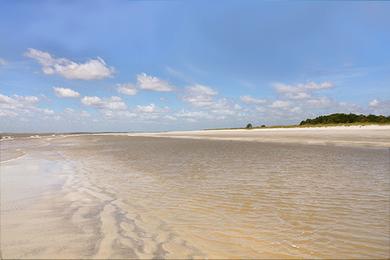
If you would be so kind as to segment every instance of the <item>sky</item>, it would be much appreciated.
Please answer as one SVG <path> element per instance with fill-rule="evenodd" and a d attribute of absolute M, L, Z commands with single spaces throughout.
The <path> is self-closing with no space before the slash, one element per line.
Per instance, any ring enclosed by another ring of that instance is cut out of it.
<path fill-rule="evenodd" d="M 240 127 L 250 123 L 254 125 L 277 125 L 296 124 L 304 119 L 337 112 L 390 115 L 390 2 L 336 1 L 163 1 L 22 1 L 0 1 L 0 132 L 134 131 L 152 131 L 185 130 L 226 127 Z"/>

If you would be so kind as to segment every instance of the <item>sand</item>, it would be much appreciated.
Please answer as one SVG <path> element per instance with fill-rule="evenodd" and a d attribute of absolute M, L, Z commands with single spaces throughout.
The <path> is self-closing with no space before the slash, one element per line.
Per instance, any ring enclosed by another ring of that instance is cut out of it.
<path fill-rule="evenodd" d="M 177 131 L 158 133 L 147 133 L 125 134 L 131 136 L 167 137 L 172 138 L 186 138 L 197 139 L 220 140 L 230 140 L 260 142 L 293 143 L 312 144 L 326 144 L 356 146 L 367 146 L 390 147 L 390 125 L 368 125 L 366 126 L 344 126 L 322 127 L 292 128 L 272 128 L 258 129 L 216 130 L 186 131 Z"/>
<path fill-rule="evenodd" d="M 44 259 L 163 258 L 390 258 L 390 180 L 389 127 L 370 126 L 366 127 L 230 130 L 225 130 L 132 134 L 103 134 L 48 136 L 1 141 L 0 172 L 0 253 L 3 258 Z"/>

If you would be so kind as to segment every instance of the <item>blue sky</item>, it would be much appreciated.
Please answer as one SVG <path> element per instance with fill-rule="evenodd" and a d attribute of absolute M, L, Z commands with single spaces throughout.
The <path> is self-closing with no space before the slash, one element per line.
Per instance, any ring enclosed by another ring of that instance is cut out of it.
<path fill-rule="evenodd" d="M 1 1 L 0 7 L 0 131 L 158 131 L 242 126 L 249 122 L 256 124 L 289 124 L 321 114 L 339 112 L 390 114 L 390 2 L 228 1 Z"/>

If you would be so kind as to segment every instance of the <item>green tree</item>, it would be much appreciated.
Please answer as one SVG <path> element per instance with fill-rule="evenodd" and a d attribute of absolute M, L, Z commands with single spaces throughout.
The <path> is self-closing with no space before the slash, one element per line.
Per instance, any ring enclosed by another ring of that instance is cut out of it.
<path fill-rule="evenodd" d="M 308 119 L 301 121 L 300 125 L 305 125 L 328 124 L 334 124 L 357 123 L 362 123 L 366 122 L 375 123 L 390 123 L 390 116 L 385 117 L 387 116 L 379 115 L 380 116 L 369 114 L 371 115 L 366 116 L 362 114 L 359 115 L 350 113 L 351 114 L 340 113 L 336 113 L 332 114 L 323 116 L 319 116 L 313 119 Z"/>

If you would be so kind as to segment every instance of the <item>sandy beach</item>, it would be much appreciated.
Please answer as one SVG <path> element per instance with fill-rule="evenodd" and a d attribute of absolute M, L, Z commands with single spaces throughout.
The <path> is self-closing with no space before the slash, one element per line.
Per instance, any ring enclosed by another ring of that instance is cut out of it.
<path fill-rule="evenodd" d="M 349 145 L 356 146 L 369 146 L 390 147 L 390 125 L 368 125 L 364 126 L 338 126 L 322 127 L 290 128 L 274 128 L 254 129 L 212 130 L 190 131 L 176 131 L 160 133 L 128 134 L 131 136 L 142 136 L 161 137 L 182 138 L 220 140 L 233 140 L 246 141 L 265 142 L 288 143 L 317 144 Z"/>
<path fill-rule="evenodd" d="M 103 134 L 26 137 L 1 141 L 0 180 L 1 184 L 0 231 L 1 256 L 6 259 L 11 258 L 34 259 L 39 258 L 62 259 L 97 258 L 242 258 L 390 258 L 390 252 L 390 153 L 390 128 L 386 126 L 367 126 L 365 127 L 232 130 L 222 130 L 142 134 Z"/>

